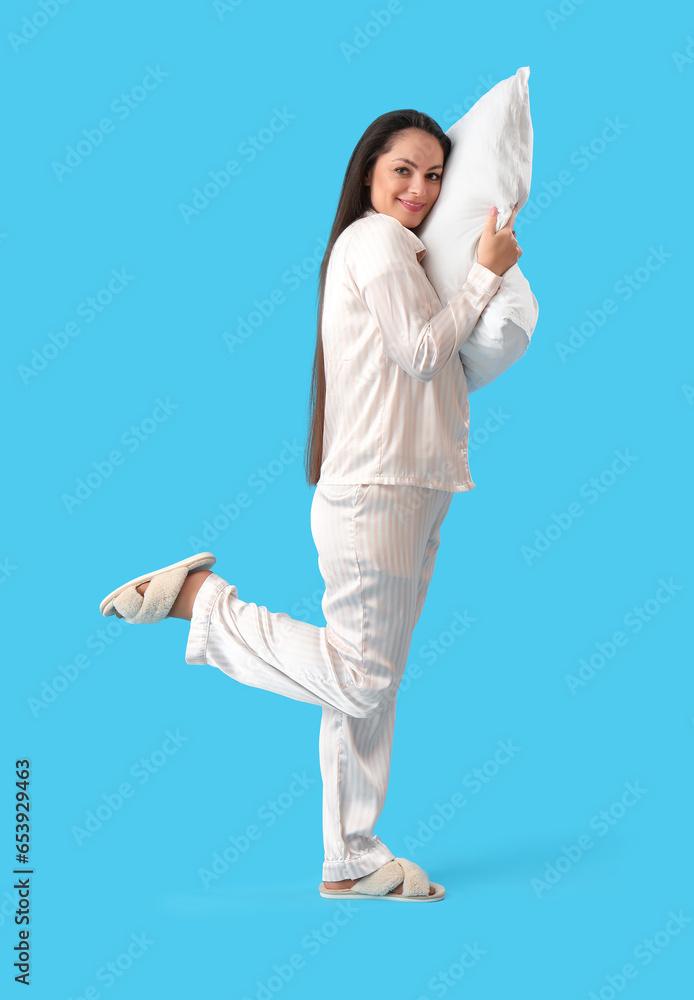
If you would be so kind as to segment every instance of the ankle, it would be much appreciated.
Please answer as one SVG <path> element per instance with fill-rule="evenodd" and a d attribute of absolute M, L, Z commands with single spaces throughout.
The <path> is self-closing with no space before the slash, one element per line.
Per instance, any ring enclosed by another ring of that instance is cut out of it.
<path fill-rule="evenodd" d="M 205 579 L 211 574 L 211 570 L 200 570 L 189 574 L 182 586 L 167 617 L 173 617 L 191 621 L 193 608 L 197 594 Z"/>

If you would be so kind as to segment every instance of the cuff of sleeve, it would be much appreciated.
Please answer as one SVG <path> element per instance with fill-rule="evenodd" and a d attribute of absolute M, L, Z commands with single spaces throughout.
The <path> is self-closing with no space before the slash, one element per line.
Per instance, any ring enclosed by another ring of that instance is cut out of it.
<path fill-rule="evenodd" d="M 497 274 L 475 260 L 471 267 L 466 280 L 474 284 L 485 292 L 493 294 L 498 290 L 501 285 L 503 276 Z"/>

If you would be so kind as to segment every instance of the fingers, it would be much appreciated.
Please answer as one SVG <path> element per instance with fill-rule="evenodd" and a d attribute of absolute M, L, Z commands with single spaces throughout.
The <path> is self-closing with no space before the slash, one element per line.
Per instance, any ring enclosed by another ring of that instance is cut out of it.
<path fill-rule="evenodd" d="M 507 222 L 503 228 L 504 229 L 512 229 L 515 223 L 515 219 L 517 215 L 518 207 L 518 203 L 516 203 Z"/>
<path fill-rule="evenodd" d="M 486 230 L 493 235 L 496 230 L 496 222 L 498 215 L 498 209 L 494 205 L 489 213 L 486 225 Z"/>
<path fill-rule="evenodd" d="M 485 230 L 485 234 L 489 236 L 496 236 L 495 244 L 501 253 L 501 248 L 507 240 L 510 244 L 510 248 L 503 252 L 507 253 L 512 248 L 515 252 L 515 261 L 518 261 L 523 252 L 519 245 L 513 228 L 518 211 L 518 202 L 516 202 L 507 222 L 500 230 L 496 230 L 499 212 L 497 206 L 492 206 L 487 219 Z M 503 229 L 504 235 L 500 240 L 499 236 Z M 509 261 L 507 267 L 511 266 L 513 262 Z"/>

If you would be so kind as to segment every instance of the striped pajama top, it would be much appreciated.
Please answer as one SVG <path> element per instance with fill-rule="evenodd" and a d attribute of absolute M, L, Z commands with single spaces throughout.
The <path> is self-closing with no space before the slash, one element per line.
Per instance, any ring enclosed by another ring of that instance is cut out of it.
<path fill-rule="evenodd" d="M 326 392 L 322 463 L 319 484 L 407 484 L 454 492 L 474 489 L 468 463 L 469 404 L 466 377 L 458 351 L 470 335 L 486 305 L 501 285 L 502 277 L 474 261 L 461 291 L 453 295 L 444 309 L 420 262 L 427 250 L 419 238 L 395 218 L 370 208 L 340 234 L 332 249 L 326 275 L 321 332 L 323 344 Z"/>

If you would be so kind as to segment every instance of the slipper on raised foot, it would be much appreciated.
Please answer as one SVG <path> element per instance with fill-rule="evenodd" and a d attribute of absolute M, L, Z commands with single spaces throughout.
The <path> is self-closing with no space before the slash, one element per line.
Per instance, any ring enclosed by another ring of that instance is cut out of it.
<path fill-rule="evenodd" d="M 216 558 L 212 553 L 206 552 L 188 557 L 180 561 L 131 580 L 115 589 L 101 601 L 100 612 L 105 616 L 111 616 L 118 612 L 128 624 L 146 624 L 159 622 L 168 615 L 189 573 L 200 570 L 208 570 L 215 564 Z M 143 583 L 149 583 L 144 595 L 140 594 L 136 588 Z"/>

